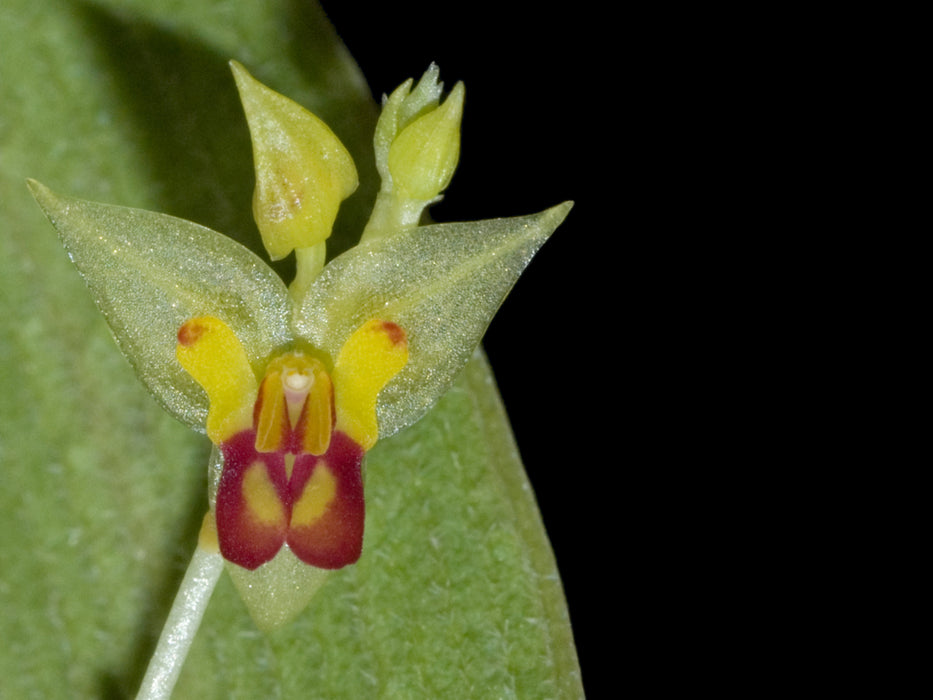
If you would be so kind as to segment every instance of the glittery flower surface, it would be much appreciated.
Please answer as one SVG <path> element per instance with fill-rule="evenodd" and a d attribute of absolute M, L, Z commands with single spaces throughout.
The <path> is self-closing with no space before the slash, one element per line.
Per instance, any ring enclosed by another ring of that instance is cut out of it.
<path fill-rule="evenodd" d="M 458 84 L 444 101 L 434 65 L 416 85 L 409 80 L 387 98 L 373 139 L 382 186 L 359 244 L 327 262 L 325 245 L 342 201 L 352 195 L 359 181 L 352 157 L 334 133 L 314 114 L 255 80 L 241 65 L 231 64 L 252 136 L 256 183 L 252 212 L 270 258 L 295 255 L 297 275 L 288 287 L 263 260 L 233 240 L 197 224 L 163 214 L 69 198 L 31 180 L 30 185 L 140 379 L 170 413 L 194 429 L 204 431 L 215 446 L 210 466 L 208 527 L 216 528 L 217 544 L 254 615 L 278 622 L 295 613 L 325 571 L 355 563 L 363 552 L 364 515 L 363 458 L 380 440 L 417 421 L 446 390 L 477 347 L 491 318 L 529 260 L 569 212 L 569 202 L 533 216 L 464 223 L 421 225 L 423 212 L 447 188 L 459 155 L 463 86 Z M 274 588 L 305 591 L 290 601 Z"/>

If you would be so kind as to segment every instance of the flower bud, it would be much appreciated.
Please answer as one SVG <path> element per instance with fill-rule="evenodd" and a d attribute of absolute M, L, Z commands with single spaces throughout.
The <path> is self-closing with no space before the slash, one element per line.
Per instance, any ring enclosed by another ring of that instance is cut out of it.
<path fill-rule="evenodd" d="M 462 82 L 457 84 L 444 103 L 423 114 L 406 126 L 391 144 L 388 156 L 388 166 L 394 188 L 401 197 L 414 200 L 429 201 L 437 197 L 449 184 L 459 160 L 460 144 L 460 127 L 463 109 L 464 87 Z"/>
<path fill-rule="evenodd" d="M 375 132 L 374 143 L 377 168 L 383 180 L 383 189 L 391 189 L 391 176 L 388 169 L 388 154 L 393 141 L 406 126 L 419 116 L 437 107 L 443 88 L 443 83 L 438 82 L 439 68 L 433 63 L 419 81 L 416 87 L 412 91 L 413 80 L 409 79 L 393 91 L 391 95 L 383 98 L 382 108 Z"/>
<path fill-rule="evenodd" d="M 358 175 L 350 154 L 332 131 L 319 119 L 296 103 L 256 81 L 239 63 L 231 62 L 252 139 L 256 180 L 253 202 L 253 214 L 266 248 L 273 261 L 286 257 L 294 248 L 307 248 L 324 242 L 331 232 L 340 203 L 358 187 Z"/>

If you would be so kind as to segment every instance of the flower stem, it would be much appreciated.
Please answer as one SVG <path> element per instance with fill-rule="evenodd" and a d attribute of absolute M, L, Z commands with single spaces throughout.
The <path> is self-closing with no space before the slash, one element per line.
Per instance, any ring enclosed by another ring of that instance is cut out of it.
<path fill-rule="evenodd" d="M 379 238 L 397 233 L 415 227 L 420 223 L 422 212 L 432 201 L 413 200 L 401 198 L 391 191 L 381 190 L 377 196 L 373 211 L 361 237 L 361 242 Z"/>
<path fill-rule="evenodd" d="M 136 700 L 166 700 L 170 697 L 211 596 L 225 562 L 217 549 L 213 518 L 210 513 L 205 518 L 199 543 L 193 555 L 169 614 L 139 690 Z"/>
<path fill-rule="evenodd" d="M 323 242 L 313 246 L 295 249 L 296 261 L 296 274 L 295 278 L 289 287 L 289 292 L 294 302 L 299 303 L 307 290 L 321 272 L 325 264 L 326 246 Z"/>

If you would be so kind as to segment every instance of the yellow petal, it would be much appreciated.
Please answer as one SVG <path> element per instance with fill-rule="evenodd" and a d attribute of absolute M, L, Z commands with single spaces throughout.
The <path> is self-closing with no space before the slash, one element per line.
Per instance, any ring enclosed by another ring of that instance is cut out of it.
<path fill-rule="evenodd" d="M 283 441 L 289 431 L 287 408 L 284 389 L 280 371 L 268 371 L 260 386 L 259 394 L 254 412 L 256 432 L 255 449 L 259 452 L 274 452 L 283 448 Z"/>
<path fill-rule="evenodd" d="M 333 425 L 332 417 L 333 411 L 333 392 L 331 378 L 319 362 L 314 371 L 313 380 L 302 417 L 302 447 L 304 452 L 316 455 L 323 455 L 329 447 Z"/>
<path fill-rule="evenodd" d="M 378 427 L 376 413 L 376 402 L 379 392 L 405 365 L 408 359 L 407 339 L 404 330 L 396 324 L 375 319 L 366 323 L 353 333 L 340 350 L 332 376 L 334 386 L 337 421 L 337 429 L 345 433 L 366 450 L 370 449 L 378 438 Z"/>
<path fill-rule="evenodd" d="M 274 260 L 284 258 L 295 248 L 306 248 L 322 243 L 330 234 L 340 203 L 358 188 L 358 175 L 350 154 L 332 131 L 321 120 L 298 104 L 258 82 L 239 63 L 231 62 L 252 139 L 256 180 L 253 203 L 254 217 L 269 255 Z"/>
<path fill-rule="evenodd" d="M 220 444 L 237 432 L 251 427 L 253 406 L 258 388 L 256 379 L 244 348 L 231 329 L 220 319 L 205 316 L 189 320 L 179 329 L 176 357 L 184 369 L 202 386 L 209 398 L 209 409 L 206 428 L 209 438 L 216 444 Z"/>

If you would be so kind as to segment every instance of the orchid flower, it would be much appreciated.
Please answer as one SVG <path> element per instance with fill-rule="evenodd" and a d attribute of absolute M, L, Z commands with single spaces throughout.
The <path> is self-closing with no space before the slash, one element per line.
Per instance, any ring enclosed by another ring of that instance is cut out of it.
<path fill-rule="evenodd" d="M 386 98 L 375 136 L 375 153 L 382 184 L 372 215 L 358 245 L 326 263 L 326 242 L 342 201 L 357 188 L 357 173 L 351 156 L 326 124 L 297 104 L 261 84 L 236 62 L 232 66 L 252 138 L 256 177 L 253 211 L 265 248 L 273 261 L 295 253 L 296 277 L 288 288 L 268 264 L 233 240 L 197 224 L 166 215 L 64 197 L 32 180 L 29 184 L 142 382 L 172 415 L 209 438 L 214 446 L 209 466 L 209 505 L 198 546 L 140 696 L 167 698 L 218 575 L 226 567 L 259 628 L 272 629 L 298 615 L 332 570 L 354 564 L 364 552 L 364 460 L 376 443 L 418 420 L 445 392 L 478 345 L 491 318 L 524 267 L 569 211 L 569 202 L 534 216 L 469 223 L 421 225 L 423 213 L 447 188 L 459 157 L 463 86 L 459 83 L 444 100 L 435 65 L 418 82 L 408 81 Z"/>

